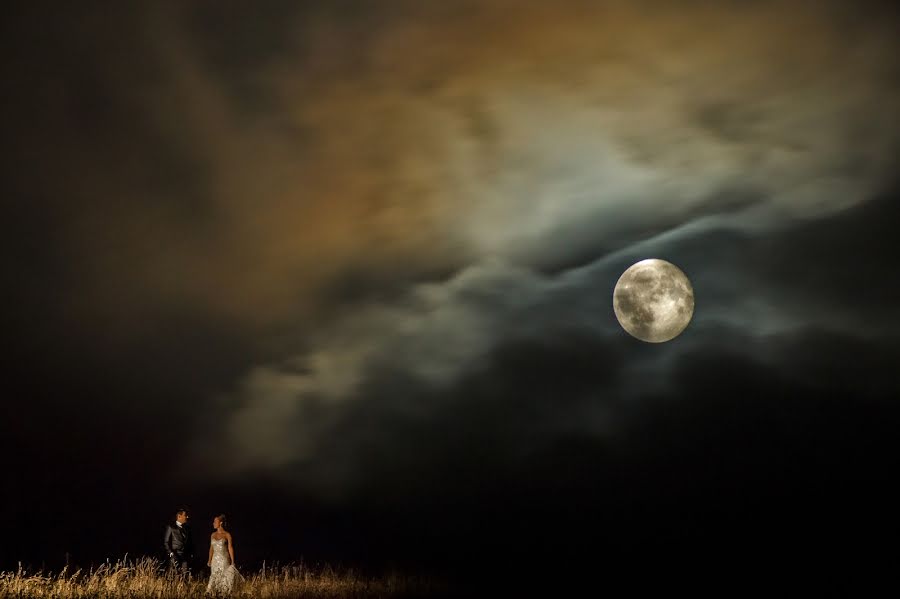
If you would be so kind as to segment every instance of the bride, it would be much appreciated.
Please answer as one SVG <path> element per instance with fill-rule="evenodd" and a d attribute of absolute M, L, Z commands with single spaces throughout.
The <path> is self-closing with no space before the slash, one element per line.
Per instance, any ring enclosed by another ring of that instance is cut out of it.
<path fill-rule="evenodd" d="M 242 578 L 234 565 L 234 553 L 232 536 L 226 529 L 226 518 L 223 513 L 214 518 L 213 525 L 215 529 L 211 536 L 208 566 L 212 569 L 206 593 L 227 594 L 231 592 L 235 581 L 235 577 Z"/>

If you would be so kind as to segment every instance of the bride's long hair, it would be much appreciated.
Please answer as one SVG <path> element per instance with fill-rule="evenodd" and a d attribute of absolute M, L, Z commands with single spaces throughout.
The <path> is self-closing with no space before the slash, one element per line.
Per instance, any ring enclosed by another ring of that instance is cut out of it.
<path fill-rule="evenodd" d="M 221 528 L 227 530 L 227 519 L 225 514 L 220 514 L 215 517 L 219 519 Z"/>

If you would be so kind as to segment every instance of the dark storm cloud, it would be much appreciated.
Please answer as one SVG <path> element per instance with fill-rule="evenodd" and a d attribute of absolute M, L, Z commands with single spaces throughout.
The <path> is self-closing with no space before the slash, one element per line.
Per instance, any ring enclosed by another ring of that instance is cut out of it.
<path fill-rule="evenodd" d="M 640 414 L 674 410 L 698 396 L 734 394 L 726 371 L 710 365 L 705 383 L 698 370 L 720 354 L 756 373 L 766 396 L 831 394 L 852 402 L 852 393 L 883 398 L 899 391 L 887 365 L 897 356 L 895 315 L 869 311 L 897 293 L 892 278 L 868 279 L 866 272 L 889 272 L 894 258 L 868 239 L 896 215 L 895 197 L 882 197 L 840 214 L 762 237 L 732 229 L 710 230 L 658 243 L 654 249 L 682 266 L 692 279 L 699 306 L 693 323 L 675 342 L 651 348 L 626 336 L 615 322 L 610 303 L 615 276 L 643 254 L 614 256 L 550 278 L 499 263 L 466 272 L 444 286 L 432 285 L 417 292 L 430 300 L 357 315 L 357 323 L 333 334 L 308 361 L 261 369 L 248 379 L 232 415 L 236 458 L 280 471 L 279 476 L 335 497 L 353 493 L 360 481 L 423 480 L 430 462 L 471 456 L 472 444 L 501 461 L 496 468 L 522 473 L 534 451 L 572 436 L 629 448 L 633 443 L 632 426 L 641 426 Z M 855 232 L 844 245 L 835 248 L 836 227 Z M 772 271 L 788 267 L 793 275 L 771 286 Z M 865 287 L 873 304 L 857 300 L 851 289 Z M 847 293 L 828 293 L 835 280 L 845 281 Z M 791 269 L 793 253 L 819 257 L 800 261 Z M 280 434 L 270 447 L 259 441 Z M 758 408 L 764 413 L 772 407 L 764 401 Z"/>

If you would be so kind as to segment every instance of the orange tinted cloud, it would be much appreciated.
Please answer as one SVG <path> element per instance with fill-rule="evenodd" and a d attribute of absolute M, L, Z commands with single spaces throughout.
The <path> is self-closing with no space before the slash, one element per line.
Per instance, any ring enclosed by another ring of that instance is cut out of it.
<path fill-rule="evenodd" d="M 678 224 L 715 205 L 724 190 L 743 189 L 760 200 L 764 220 L 821 215 L 866 198 L 888 175 L 899 123 L 886 107 L 897 105 L 895 42 L 875 16 L 855 20 L 838 7 L 793 3 L 491 2 L 434 6 L 403 2 L 350 14 L 327 11 L 289 15 L 279 48 L 242 71 L 210 58 L 209 47 L 228 47 L 228 39 L 189 26 L 193 14 L 185 8 L 153 13 L 147 22 L 157 83 L 123 97 L 181 168 L 194 174 L 194 186 L 167 185 L 162 193 L 143 182 L 168 174 L 149 154 L 145 163 L 118 165 L 116 155 L 84 161 L 85 193 L 125 198 L 125 205 L 82 220 L 69 234 L 86 284 L 83 306 L 108 306 L 188 304 L 250 328 L 314 322 L 332 299 L 329 291 L 348 271 L 412 277 L 458 268 L 493 253 L 538 263 L 591 247 L 597 239 L 659 223 Z M 108 280 L 128 281 L 109 295 Z M 202 206 L 196 211 L 179 209 L 179 202 Z"/>

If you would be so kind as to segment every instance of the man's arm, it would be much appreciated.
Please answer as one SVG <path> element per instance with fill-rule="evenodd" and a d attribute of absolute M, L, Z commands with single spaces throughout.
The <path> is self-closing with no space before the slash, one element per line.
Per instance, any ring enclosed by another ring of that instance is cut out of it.
<path fill-rule="evenodd" d="M 171 544 L 173 534 L 172 527 L 167 525 L 165 530 L 164 541 L 163 545 L 165 554 L 170 557 L 174 554 Z"/>

